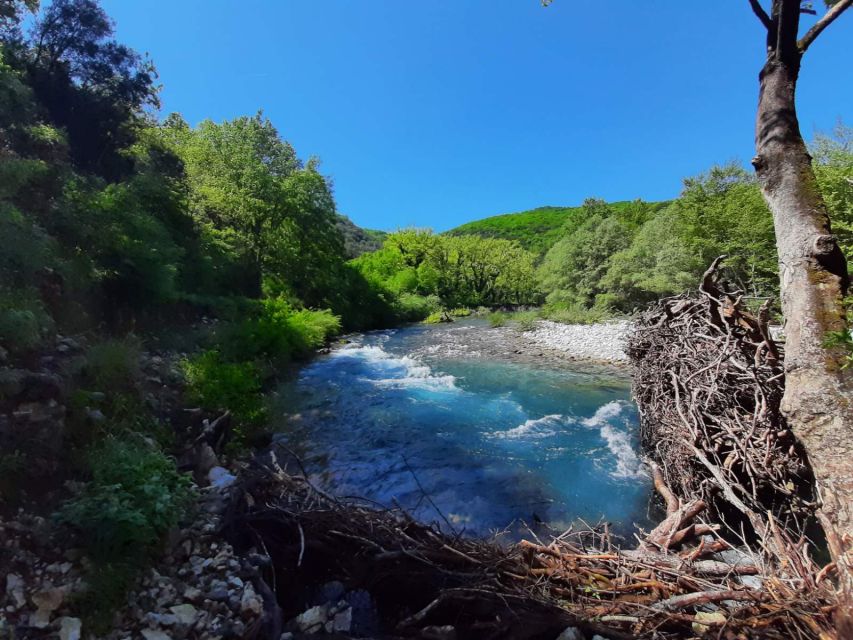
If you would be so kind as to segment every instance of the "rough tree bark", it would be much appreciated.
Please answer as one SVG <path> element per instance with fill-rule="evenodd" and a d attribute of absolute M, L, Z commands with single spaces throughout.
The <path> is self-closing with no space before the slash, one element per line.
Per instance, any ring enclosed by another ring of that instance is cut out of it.
<path fill-rule="evenodd" d="M 841 637 L 853 637 L 853 374 L 841 369 L 843 354 L 825 346 L 827 332 L 847 329 L 843 299 L 848 285 L 847 264 L 831 231 L 827 209 L 819 191 L 809 156 L 799 128 L 795 105 L 795 92 L 802 55 L 821 31 L 851 5 L 853 0 L 837 1 L 810 31 L 798 40 L 801 0 L 773 0 L 769 16 L 757 0 L 750 0 L 750 5 L 767 30 L 767 60 L 760 74 L 760 92 L 755 135 L 756 155 L 753 161 L 765 198 L 773 215 L 779 257 L 782 307 L 785 322 L 786 350 L 785 360 L 786 388 L 781 409 L 808 455 L 816 479 L 820 502 L 820 516 L 837 572 L 842 601 L 836 619 Z"/>

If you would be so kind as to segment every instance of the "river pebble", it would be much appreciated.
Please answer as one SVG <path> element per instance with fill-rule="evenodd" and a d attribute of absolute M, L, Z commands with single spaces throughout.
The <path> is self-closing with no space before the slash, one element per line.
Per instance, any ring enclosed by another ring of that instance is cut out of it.
<path fill-rule="evenodd" d="M 625 350 L 627 338 L 631 330 L 632 322 L 622 321 L 590 325 L 562 324 L 545 320 L 539 320 L 534 330 L 522 334 L 524 338 L 542 346 L 561 351 L 576 358 L 613 362 L 623 362 L 628 360 Z"/>

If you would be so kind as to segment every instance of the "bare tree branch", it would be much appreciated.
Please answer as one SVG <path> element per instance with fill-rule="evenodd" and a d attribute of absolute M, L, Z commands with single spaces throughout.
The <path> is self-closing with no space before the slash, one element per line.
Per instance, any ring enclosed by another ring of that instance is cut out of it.
<path fill-rule="evenodd" d="M 770 30 L 771 26 L 771 19 L 763 8 L 758 0 L 749 0 L 749 3 L 752 9 L 752 10 L 759 19 L 766 29 Z"/>
<path fill-rule="evenodd" d="M 853 0 L 840 0 L 829 9 L 823 17 L 818 20 L 796 44 L 801 54 L 805 52 L 810 45 L 824 29 L 843 13 L 846 9 L 853 5 Z"/>

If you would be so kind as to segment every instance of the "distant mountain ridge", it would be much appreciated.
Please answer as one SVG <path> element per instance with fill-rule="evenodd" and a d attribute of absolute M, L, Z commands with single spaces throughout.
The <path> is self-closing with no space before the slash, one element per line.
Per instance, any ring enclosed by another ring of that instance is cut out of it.
<path fill-rule="evenodd" d="M 522 247 L 541 255 L 547 252 L 562 236 L 562 228 L 570 217 L 581 214 L 583 208 L 579 206 L 571 207 L 544 206 L 526 211 L 496 215 L 469 222 L 444 232 L 448 235 L 474 235 L 518 241 Z M 620 201 L 607 204 L 611 208 L 617 212 L 631 205 L 632 201 Z M 655 211 L 667 205 L 668 201 L 647 203 Z"/>
<path fill-rule="evenodd" d="M 387 233 L 383 231 L 363 228 L 358 226 L 347 217 L 339 214 L 338 217 L 337 226 L 343 237 L 345 253 L 346 257 L 350 259 L 355 258 L 365 253 L 377 250 L 381 247 Z"/>

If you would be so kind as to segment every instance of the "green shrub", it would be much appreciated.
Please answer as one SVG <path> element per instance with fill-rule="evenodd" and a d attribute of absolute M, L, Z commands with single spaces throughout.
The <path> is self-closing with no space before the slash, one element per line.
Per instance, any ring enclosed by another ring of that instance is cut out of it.
<path fill-rule="evenodd" d="M 826 334 L 825 345 L 830 348 L 841 348 L 845 353 L 842 369 L 846 369 L 853 366 L 853 337 L 848 329 L 844 331 L 839 331 L 829 332 Z"/>
<path fill-rule="evenodd" d="M 513 319 L 516 323 L 518 328 L 522 331 L 530 331 L 535 329 L 535 323 L 539 316 L 537 312 L 533 311 L 527 311 L 525 312 L 519 312 L 513 315 Z"/>
<path fill-rule="evenodd" d="M 108 634 L 113 626 L 115 612 L 127 605 L 128 592 L 135 586 L 140 570 L 138 566 L 122 562 L 95 563 L 87 570 L 85 578 L 86 590 L 72 594 L 69 605 L 83 620 L 83 628 L 88 629 L 98 637 Z"/>
<path fill-rule="evenodd" d="M 59 520 L 76 529 L 91 558 L 99 563 L 117 562 L 131 564 L 144 561 L 157 547 L 167 532 L 177 525 L 180 517 L 188 505 L 191 494 L 189 477 L 179 473 L 173 460 L 156 448 L 141 442 L 131 442 L 109 438 L 88 451 L 87 459 L 93 476 L 81 494 L 64 505 L 58 514 Z"/>
<path fill-rule="evenodd" d="M 178 472 L 174 461 L 159 450 L 144 443 L 108 438 L 88 451 L 87 458 L 93 477 L 77 497 L 67 502 L 57 514 L 58 520 L 73 528 L 93 562 L 86 576 L 87 590 L 76 597 L 71 605 L 85 617 L 87 626 L 98 633 L 104 633 L 108 630 L 114 611 L 122 605 L 140 570 L 158 549 L 167 532 L 176 526 L 190 503 L 192 492 L 189 477 Z"/>
<path fill-rule="evenodd" d="M 0 160 L 0 239 L 0 281 L 4 286 L 12 288 L 27 287 L 36 288 L 39 278 L 38 273 L 46 267 L 57 265 L 56 244 L 33 220 L 31 216 L 8 204 L 3 193 L 9 186 L 6 173 L 3 169 L 8 164 Z"/>
<path fill-rule="evenodd" d="M 191 399 L 207 410 L 230 410 L 237 422 L 247 425 L 257 425 L 265 419 L 265 411 L 261 389 L 261 377 L 257 366 L 250 362 L 225 362 L 217 350 L 209 350 L 194 358 L 182 362 L 188 386 L 188 392 Z"/>
<path fill-rule="evenodd" d="M 434 313 L 439 311 L 442 307 L 440 297 L 433 295 L 424 296 L 411 293 L 403 293 L 394 300 L 394 309 L 396 317 L 402 322 L 417 322 L 425 319 Z"/>
<path fill-rule="evenodd" d="M 27 290 L 6 291 L 0 290 L 0 344 L 13 353 L 22 353 L 39 347 L 53 330 L 53 321 L 34 292 Z"/>
<path fill-rule="evenodd" d="M 341 331 L 341 319 L 328 310 L 294 310 L 283 298 L 271 298 L 261 301 L 255 315 L 242 321 L 225 334 L 222 343 L 223 354 L 234 360 L 248 360 L 262 358 L 270 358 L 280 361 L 284 361 L 309 355 L 312 351 L 322 346 L 332 337 Z"/>
<path fill-rule="evenodd" d="M 541 311 L 542 317 L 552 321 L 567 324 L 593 324 L 602 322 L 611 317 L 611 314 L 600 308 L 588 308 L 580 304 L 564 303 L 547 304 Z"/>
<path fill-rule="evenodd" d="M 496 328 L 505 326 L 507 321 L 507 314 L 500 312 L 493 312 L 488 315 L 488 321 L 491 327 Z"/>
<path fill-rule="evenodd" d="M 451 318 L 446 310 L 440 310 L 432 313 L 426 317 L 423 321 L 423 323 L 428 324 L 437 324 L 441 323 L 452 322 L 452 318 Z"/>
<path fill-rule="evenodd" d="M 465 307 L 456 308 L 449 311 L 449 314 L 453 317 L 467 317 L 472 315 L 472 309 Z"/>
<path fill-rule="evenodd" d="M 110 392 L 124 392 L 136 389 L 141 376 L 139 365 L 141 346 L 140 340 L 134 336 L 128 336 L 121 339 L 110 339 L 94 345 L 88 349 L 83 370 L 84 384 L 97 391 Z"/>
<path fill-rule="evenodd" d="M 307 351 L 312 351 L 326 344 L 328 340 L 338 334 L 341 329 L 341 319 L 329 310 L 321 310 L 317 311 L 304 309 L 291 313 L 289 327 L 299 336 L 303 350 L 295 355 L 307 355 Z"/>
<path fill-rule="evenodd" d="M 140 434 L 152 438 L 163 447 L 170 448 L 175 444 L 175 432 L 168 423 L 160 421 L 152 412 L 139 390 L 121 391 L 111 391 L 102 398 L 87 390 L 77 389 L 71 394 L 67 424 L 69 428 L 70 445 L 80 448 L 85 447 L 106 437 L 123 437 L 134 434 Z M 98 410 L 104 415 L 103 420 L 94 420 L 89 416 L 92 410 Z"/>
<path fill-rule="evenodd" d="M 850 330 L 828 332 L 825 337 L 824 343 L 826 347 L 839 349 L 845 354 L 842 368 L 847 369 L 853 366 L 853 335 Z M 847 319 L 848 327 L 853 325 L 853 297 L 847 297 L 844 301 L 845 305 L 848 310 Z"/>

